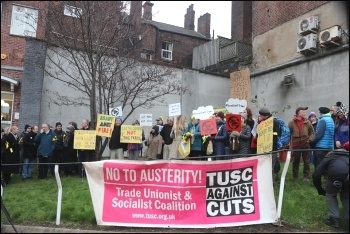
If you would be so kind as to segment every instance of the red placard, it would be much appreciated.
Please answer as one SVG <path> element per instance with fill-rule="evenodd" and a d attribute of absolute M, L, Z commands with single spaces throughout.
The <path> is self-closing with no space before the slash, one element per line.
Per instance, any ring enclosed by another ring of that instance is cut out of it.
<path fill-rule="evenodd" d="M 201 120 L 200 121 L 200 129 L 201 135 L 207 135 L 216 134 L 217 132 L 217 128 L 216 119 L 212 118 L 213 119 Z"/>
<path fill-rule="evenodd" d="M 228 132 L 235 131 L 241 132 L 242 127 L 241 124 L 241 115 L 237 114 L 226 114 L 226 127 Z"/>

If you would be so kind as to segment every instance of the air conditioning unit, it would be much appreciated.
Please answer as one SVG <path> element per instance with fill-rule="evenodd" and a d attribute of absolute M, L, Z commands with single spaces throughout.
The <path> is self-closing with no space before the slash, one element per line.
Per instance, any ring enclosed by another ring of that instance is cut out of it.
<path fill-rule="evenodd" d="M 299 34 L 301 35 L 305 35 L 309 33 L 317 33 L 319 28 L 319 23 L 318 16 L 311 16 L 307 18 L 300 21 L 299 24 Z"/>
<path fill-rule="evenodd" d="M 315 53 L 317 50 L 317 35 L 312 33 L 305 36 L 298 38 L 297 43 L 297 52 L 300 53 L 304 54 L 305 53 L 311 52 Z"/>
<path fill-rule="evenodd" d="M 325 47 L 328 45 L 340 45 L 341 35 L 341 30 L 340 26 L 334 26 L 332 27 L 321 31 L 319 35 L 319 41 L 321 46 Z"/>

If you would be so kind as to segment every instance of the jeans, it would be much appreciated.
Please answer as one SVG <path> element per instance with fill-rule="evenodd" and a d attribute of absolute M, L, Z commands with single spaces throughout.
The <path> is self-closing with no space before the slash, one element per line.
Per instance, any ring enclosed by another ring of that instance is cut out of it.
<path fill-rule="evenodd" d="M 22 170 L 22 178 L 27 179 L 25 178 L 30 178 L 32 177 L 33 167 L 34 169 L 34 164 L 31 164 L 36 162 L 36 159 L 34 159 L 24 158 L 23 160 L 24 162 Z"/>
<path fill-rule="evenodd" d="M 132 150 L 134 151 L 129 151 L 129 159 L 132 160 L 138 160 L 139 159 L 140 151 L 142 150 Z"/>
<path fill-rule="evenodd" d="M 48 164 L 50 160 L 50 158 L 46 156 L 47 157 L 40 155 L 39 156 L 39 173 L 38 178 L 41 179 L 45 179 L 47 178 L 48 170 L 48 166 L 47 162 Z M 43 164 L 44 163 L 46 164 Z"/>

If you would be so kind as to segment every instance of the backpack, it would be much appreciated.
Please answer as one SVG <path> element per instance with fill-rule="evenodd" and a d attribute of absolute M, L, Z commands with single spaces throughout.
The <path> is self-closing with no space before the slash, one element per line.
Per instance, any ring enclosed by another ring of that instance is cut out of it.
<path fill-rule="evenodd" d="M 280 130 L 280 135 L 277 139 L 277 148 L 280 149 L 284 146 L 288 145 L 291 139 L 291 133 L 289 128 L 283 120 L 279 118 L 275 118 L 279 124 Z"/>

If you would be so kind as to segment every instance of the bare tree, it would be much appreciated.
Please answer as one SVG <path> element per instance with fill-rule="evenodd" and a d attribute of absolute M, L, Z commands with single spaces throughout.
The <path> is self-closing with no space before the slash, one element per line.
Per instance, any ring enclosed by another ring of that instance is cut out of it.
<path fill-rule="evenodd" d="M 130 111 L 123 114 L 124 122 L 138 107 L 151 107 L 156 104 L 164 102 L 164 96 L 171 94 L 185 93 L 187 88 L 182 87 L 180 79 L 176 77 L 172 68 L 144 62 L 137 60 L 140 55 L 140 49 L 147 47 L 147 43 L 140 38 L 147 38 L 147 26 L 141 23 L 141 15 L 125 13 L 129 2 L 79 1 L 65 1 L 63 2 L 50 2 L 47 16 L 41 18 L 45 21 L 46 31 L 46 38 L 48 45 L 47 59 L 48 63 L 45 68 L 46 75 L 53 79 L 57 80 L 79 93 L 79 97 L 62 96 L 57 92 L 53 92 L 53 97 L 51 101 L 58 105 L 72 105 L 85 106 L 90 109 L 90 118 L 93 128 L 95 128 L 98 113 L 108 113 L 109 108 L 115 106 L 129 107 Z M 100 158 L 107 143 L 98 138 L 97 153 Z"/>

